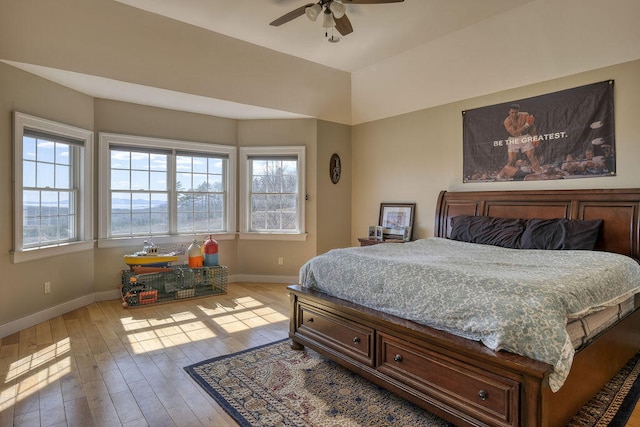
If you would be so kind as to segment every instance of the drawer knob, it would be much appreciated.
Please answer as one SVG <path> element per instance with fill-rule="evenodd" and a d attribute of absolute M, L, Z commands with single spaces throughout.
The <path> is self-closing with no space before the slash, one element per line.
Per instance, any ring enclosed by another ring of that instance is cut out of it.
<path fill-rule="evenodd" d="M 485 390 L 480 390 L 478 393 L 478 397 L 482 400 L 484 401 L 488 399 L 489 395 L 487 391 Z"/>
<path fill-rule="evenodd" d="M 360 338 L 358 337 L 354 337 L 353 339 L 353 343 L 356 344 L 360 343 Z"/>
<path fill-rule="evenodd" d="M 403 359 L 401 355 L 399 354 L 397 354 L 395 355 L 393 360 L 396 362 L 402 362 Z"/>
<path fill-rule="evenodd" d="M 314 319 L 313 318 L 309 318 L 307 321 L 307 323 L 313 323 L 314 321 Z"/>

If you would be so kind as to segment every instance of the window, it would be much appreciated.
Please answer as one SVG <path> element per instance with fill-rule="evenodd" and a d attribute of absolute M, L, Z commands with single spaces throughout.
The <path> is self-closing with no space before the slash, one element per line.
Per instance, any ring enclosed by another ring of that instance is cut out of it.
<path fill-rule="evenodd" d="M 289 236 L 304 236 L 305 230 L 304 215 L 305 187 L 304 183 L 305 169 L 305 146 L 292 146 L 290 147 L 244 147 L 240 149 L 241 185 L 241 238 L 273 238 L 275 234 L 285 238 Z"/>
<path fill-rule="evenodd" d="M 225 203 L 226 195 L 224 190 L 227 179 L 225 173 L 226 169 L 225 160 L 218 157 L 210 157 L 188 153 L 177 153 L 177 182 L 176 187 L 178 202 L 178 232 L 198 232 L 210 230 L 215 231 L 227 231 L 225 227 L 226 222 Z"/>
<path fill-rule="evenodd" d="M 129 237 L 137 235 L 169 234 L 168 199 L 168 158 L 171 152 L 151 152 L 141 148 L 112 146 L 110 150 L 110 211 L 110 237 Z"/>
<path fill-rule="evenodd" d="M 235 233 L 235 186 L 233 180 L 235 173 L 235 147 L 210 144 L 111 134 L 100 134 L 100 168 L 101 186 L 100 209 L 100 246 L 117 246 L 117 242 L 106 242 L 120 238 L 132 238 L 167 237 L 166 241 L 172 241 L 171 236 L 178 236 L 217 233 Z M 183 237 L 175 241 L 185 241 Z"/>
<path fill-rule="evenodd" d="M 21 262 L 93 248 L 92 189 L 92 176 L 91 172 L 92 158 L 93 132 L 16 112 L 14 116 L 14 178 L 15 182 L 14 201 L 14 249 L 12 253 L 12 263 Z"/>

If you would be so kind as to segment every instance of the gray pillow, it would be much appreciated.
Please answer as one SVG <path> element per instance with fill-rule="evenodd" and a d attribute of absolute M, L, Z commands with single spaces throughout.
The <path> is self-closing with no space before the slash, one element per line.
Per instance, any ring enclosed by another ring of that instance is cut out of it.
<path fill-rule="evenodd" d="M 595 220 L 570 220 L 562 218 L 563 219 L 531 219 L 527 221 L 526 226 L 521 238 L 520 248 L 525 249 L 571 250 L 593 250 L 597 241 L 599 233 L 603 220 L 599 219 Z"/>
<path fill-rule="evenodd" d="M 483 216 L 460 215 L 451 218 L 451 229 L 450 239 L 472 243 L 484 244 L 516 249 L 520 247 L 520 243 L 521 237 L 525 229 L 526 220 Z"/>

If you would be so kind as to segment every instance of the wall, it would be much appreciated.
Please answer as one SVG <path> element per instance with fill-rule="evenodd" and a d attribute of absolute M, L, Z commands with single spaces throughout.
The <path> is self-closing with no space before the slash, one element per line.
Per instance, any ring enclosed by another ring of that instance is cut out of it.
<path fill-rule="evenodd" d="M 87 96 L 25 73 L 0 62 L 0 239 L 0 293 L 0 326 L 5 323 L 60 304 L 68 304 L 73 305 L 73 301 L 93 294 L 94 268 L 93 252 L 89 251 L 70 255 L 58 256 L 33 262 L 12 264 L 10 260 L 10 252 L 13 248 L 13 232 L 12 173 L 13 157 L 12 126 L 13 120 L 12 111 L 17 111 L 86 129 L 93 130 L 93 99 Z M 43 281 L 50 281 L 52 293 L 45 295 L 43 291 Z"/>
<path fill-rule="evenodd" d="M 238 270 L 241 274 L 240 279 L 247 281 L 257 280 L 261 276 L 271 276 L 275 279 L 295 283 L 300 266 L 315 254 L 318 231 L 318 216 L 316 210 L 318 205 L 316 176 L 318 157 L 317 153 L 318 145 L 318 130 L 317 119 L 296 119 L 294 120 L 244 120 L 238 122 L 238 146 L 258 146 L 262 145 L 281 146 L 306 146 L 306 189 L 309 199 L 306 203 L 306 226 L 307 237 L 305 241 L 263 240 L 239 239 L 238 244 Z M 284 265 L 278 265 L 278 257 L 284 257 Z"/>
<path fill-rule="evenodd" d="M 351 127 L 319 120 L 318 125 L 317 197 L 319 201 L 317 205 L 317 213 L 318 229 L 316 252 L 319 254 L 338 247 L 350 247 L 351 207 L 352 164 L 351 147 Z M 341 177 L 337 185 L 331 182 L 329 171 L 330 160 L 333 153 L 337 153 L 341 160 Z"/>
<path fill-rule="evenodd" d="M 357 237 L 366 236 L 369 225 L 378 223 L 379 207 L 380 202 L 417 202 L 414 237 L 423 238 L 433 235 L 436 201 L 440 190 L 465 191 L 494 190 L 597 188 L 626 188 L 640 186 L 640 173 L 637 162 L 640 157 L 640 147 L 637 136 L 637 118 L 640 101 L 640 60 L 488 95 L 355 126 L 352 131 L 353 186 L 352 199 L 352 244 L 357 244 Z M 614 99 L 616 133 L 617 177 L 529 182 L 476 183 L 462 184 L 462 111 L 562 90 L 609 79 L 615 80 Z"/>

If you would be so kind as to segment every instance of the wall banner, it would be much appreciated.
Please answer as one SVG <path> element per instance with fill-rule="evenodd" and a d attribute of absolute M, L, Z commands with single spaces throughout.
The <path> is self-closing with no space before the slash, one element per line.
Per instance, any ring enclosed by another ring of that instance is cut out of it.
<path fill-rule="evenodd" d="M 463 182 L 514 181 L 523 181 L 612 176 L 616 175 L 614 121 L 613 79 L 553 93 L 475 109 L 463 111 Z"/>

